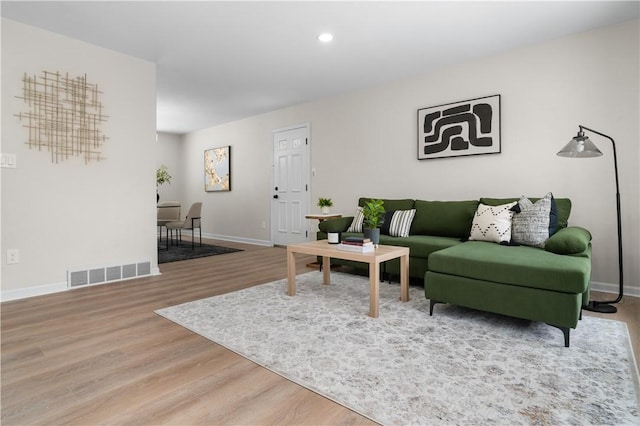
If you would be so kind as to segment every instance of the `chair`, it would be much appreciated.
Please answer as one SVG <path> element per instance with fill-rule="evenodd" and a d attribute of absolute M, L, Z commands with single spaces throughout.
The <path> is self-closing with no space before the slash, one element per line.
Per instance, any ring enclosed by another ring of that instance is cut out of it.
<path fill-rule="evenodd" d="M 159 229 L 160 236 L 159 241 L 163 240 L 162 239 L 162 227 L 166 227 L 166 223 L 167 224 L 171 222 L 179 221 L 181 217 L 181 203 L 174 201 L 169 201 L 165 202 L 157 203 L 157 225 Z M 167 233 L 167 239 L 168 237 L 168 231 Z"/>
<path fill-rule="evenodd" d="M 177 240 L 178 246 L 182 237 L 180 232 L 184 229 L 191 229 L 192 233 L 192 251 L 194 248 L 194 229 L 199 228 L 199 234 L 200 246 L 202 246 L 201 227 L 201 214 L 202 202 L 197 202 L 192 204 L 184 221 L 180 221 L 170 222 L 166 224 L 167 232 L 171 232 L 171 240 L 173 234 L 172 230 L 176 230 L 178 235 Z M 167 241 L 167 249 L 169 245 L 169 241 Z"/>

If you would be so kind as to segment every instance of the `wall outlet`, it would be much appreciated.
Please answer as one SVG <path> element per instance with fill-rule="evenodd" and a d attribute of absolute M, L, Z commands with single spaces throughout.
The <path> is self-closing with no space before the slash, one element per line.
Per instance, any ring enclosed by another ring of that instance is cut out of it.
<path fill-rule="evenodd" d="M 261 224 L 261 228 L 264 229 L 266 229 L 266 221 L 263 221 Z"/>
<path fill-rule="evenodd" d="M 7 252 L 6 256 L 6 260 L 7 264 L 15 264 L 19 263 L 19 250 L 17 249 L 8 249 Z"/>

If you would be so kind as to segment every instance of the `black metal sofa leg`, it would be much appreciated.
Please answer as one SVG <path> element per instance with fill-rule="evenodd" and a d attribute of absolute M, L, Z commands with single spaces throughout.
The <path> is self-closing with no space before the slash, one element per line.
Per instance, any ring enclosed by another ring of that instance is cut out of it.
<path fill-rule="evenodd" d="M 564 341 L 565 347 L 569 347 L 570 345 L 570 328 L 568 327 L 556 326 L 551 324 L 547 324 L 549 325 L 556 328 L 560 329 L 563 333 L 564 337 Z"/>
<path fill-rule="evenodd" d="M 446 302 L 441 302 L 430 299 L 430 316 L 433 316 L 433 309 L 436 304 L 440 303 L 444 303 Z"/>
<path fill-rule="evenodd" d="M 557 325 L 547 324 L 549 325 L 556 328 L 560 329 L 563 333 L 564 337 L 564 343 L 565 347 L 570 347 L 570 328 L 568 327 L 556 326 Z M 435 305 L 439 303 L 444 303 L 446 302 L 441 302 L 430 299 L 430 304 L 429 315 L 433 317 L 433 310 Z"/>

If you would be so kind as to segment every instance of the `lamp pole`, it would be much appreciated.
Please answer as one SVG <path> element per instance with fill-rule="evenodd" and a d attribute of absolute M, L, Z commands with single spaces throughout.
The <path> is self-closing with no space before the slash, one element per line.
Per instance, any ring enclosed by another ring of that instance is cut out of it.
<path fill-rule="evenodd" d="M 591 301 L 585 309 L 591 311 L 607 313 L 613 313 L 617 312 L 617 308 L 609 304 L 620 302 L 623 296 L 623 258 L 622 239 L 621 216 L 621 210 L 619 184 L 617 158 L 616 147 L 614 139 L 609 136 L 597 131 L 581 125 L 579 125 L 580 133 L 584 135 L 584 130 L 597 134 L 611 141 L 613 149 L 614 169 L 615 173 L 616 191 L 617 223 L 618 245 L 619 277 L 619 294 L 615 300 L 607 301 Z"/>

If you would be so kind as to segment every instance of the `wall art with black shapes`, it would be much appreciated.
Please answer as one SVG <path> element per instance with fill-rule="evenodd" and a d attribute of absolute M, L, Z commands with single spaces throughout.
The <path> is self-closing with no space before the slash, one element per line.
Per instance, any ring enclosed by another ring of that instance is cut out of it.
<path fill-rule="evenodd" d="M 418 111 L 418 160 L 449 157 L 501 153 L 500 128 L 500 94 L 486 97 L 420 109 Z"/>

